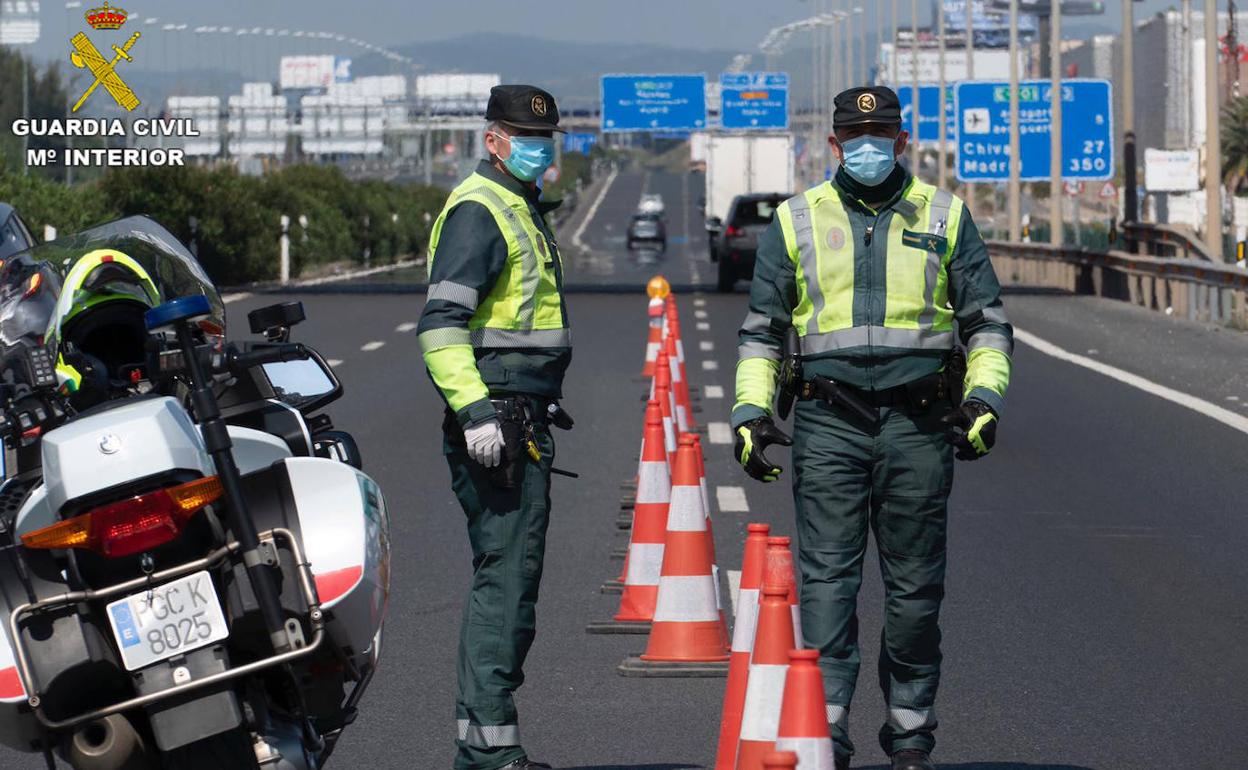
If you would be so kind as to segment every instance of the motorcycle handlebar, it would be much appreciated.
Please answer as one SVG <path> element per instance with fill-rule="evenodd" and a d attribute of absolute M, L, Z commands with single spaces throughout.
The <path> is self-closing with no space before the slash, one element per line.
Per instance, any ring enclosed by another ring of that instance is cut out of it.
<path fill-rule="evenodd" d="M 262 347 L 245 353 L 233 353 L 227 357 L 226 366 L 231 373 L 237 375 L 255 367 L 271 363 L 278 363 L 295 360 L 305 360 L 311 357 L 311 353 L 304 345 L 297 343 L 290 343 Z"/>

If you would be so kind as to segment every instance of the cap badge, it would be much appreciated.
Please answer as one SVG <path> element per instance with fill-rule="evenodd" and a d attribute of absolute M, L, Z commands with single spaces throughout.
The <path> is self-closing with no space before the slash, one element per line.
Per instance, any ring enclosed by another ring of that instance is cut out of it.
<path fill-rule="evenodd" d="M 545 117 L 547 114 L 547 106 L 545 98 L 540 94 L 534 96 L 531 103 L 532 112 L 539 117 Z"/>
<path fill-rule="evenodd" d="M 877 105 L 876 97 L 870 93 L 864 93 L 859 95 L 857 101 L 857 105 L 860 112 L 867 113 L 872 112 L 876 109 Z"/>

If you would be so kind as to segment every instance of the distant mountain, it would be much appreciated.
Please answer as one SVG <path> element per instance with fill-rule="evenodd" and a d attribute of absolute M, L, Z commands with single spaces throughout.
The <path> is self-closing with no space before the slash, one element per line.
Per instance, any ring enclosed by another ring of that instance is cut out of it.
<path fill-rule="evenodd" d="M 672 72 L 704 73 L 713 78 L 729 64 L 737 51 L 680 49 L 650 45 L 565 42 L 482 32 L 446 40 L 400 46 L 393 49 L 414 59 L 424 72 L 498 72 L 505 81 L 525 81 L 541 84 L 565 102 L 579 104 L 596 103 L 599 96 L 599 79 L 602 74 Z M 366 58 L 352 64 L 356 75 L 389 72 L 391 67 L 385 60 Z"/>

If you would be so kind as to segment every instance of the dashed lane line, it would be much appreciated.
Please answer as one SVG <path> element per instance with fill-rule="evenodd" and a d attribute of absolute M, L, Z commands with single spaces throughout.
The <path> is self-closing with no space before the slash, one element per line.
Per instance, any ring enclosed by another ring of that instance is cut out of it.
<path fill-rule="evenodd" d="M 1202 399 L 1161 385 L 1126 371 L 1087 357 L 1072 353 L 1030 333 L 1017 328 L 1013 331 L 1015 339 L 1045 354 L 1094 371 L 1126 384 L 1204 415 L 1243 433 L 1248 433 L 1248 418 Z"/>
<path fill-rule="evenodd" d="M 246 292 L 238 292 L 236 293 L 232 293 L 222 296 L 222 300 L 223 304 L 228 304 L 250 298 L 253 294 Z"/>
<path fill-rule="evenodd" d="M 733 442 L 731 428 L 728 422 L 710 422 L 707 424 L 708 438 L 711 444 L 729 444 Z"/>
<path fill-rule="evenodd" d="M 361 350 L 365 352 L 371 352 L 379 349 L 386 344 L 384 341 L 370 341 L 361 346 Z"/>
<path fill-rule="evenodd" d="M 412 322 L 405 322 L 400 324 L 396 327 L 395 331 L 399 333 L 405 333 L 413 331 L 417 328 L 417 324 Z"/>
<path fill-rule="evenodd" d="M 335 368 L 342 365 L 344 362 L 338 359 L 327 359 L 326 362 L 331 368 Z"/>
<path fill-rule="evenodd" d="M 699 309 L 694 311 L 695 318 L 698 319 L 703 320 L 709 317 L 709 315 L 707 311 Z"/>
<path fill-rule="evenodd" d="M 710 331 L 710 326 L 709 322 L 697 322 L 696 327 L 698 331 Z"/>
<path fill-rule="evenodd" d="M 704 397 L 708 399 L 722 399 L 724 396 L 724 390 L 722 386 L 716 385 L 708 385 L 703 388 Z"/>
<path fill-rule="evenodd" d="M 748 512 L 749 508 L 744 489 L 739 486 L 717 486 L 716 495 L 720 512 Z"/>
<path fill-rule="evenodd" d="M 706 302 L 705 298 L 694 298 L 693 303 L 694 307 L 698 308 L 702 308 L 706 306 Z"/>
<path fill-rule="evenodd" d="M 704 340 L 699 342 L 699 349 L 705 352 L 709 352 L 714 350 L 714 341 Z"/>
<path fill-rule="evenodd" d="M 718 362 L 714 360 L 703 360 L 702 363 L 702 369 L 706 371 L 713 371 L 718 370 L 719 366 Z"/>

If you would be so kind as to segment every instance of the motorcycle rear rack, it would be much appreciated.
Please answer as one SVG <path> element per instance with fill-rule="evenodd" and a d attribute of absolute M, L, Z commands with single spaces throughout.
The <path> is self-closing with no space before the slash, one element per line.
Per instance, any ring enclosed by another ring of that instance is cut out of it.
<path fill-rule="evenodd" d="M 231 542 L 199 559 L 146 576 L 123 582 L 106 588 L 71 592 L 15 607 L 10 616 L 9 624 L 22 685 L 29 695 L 27 703 L 42 725 L 52 731 L 64 730 L 118 713 L 148 705 L 170 697 L 235 679 L 306 656 L 318 648 L 325 638 L 324 619 L 309 566 L 294 534 L 286 528 L 274 528 L 259 534 L 260 541 L 275 543 L 278 537 L 289 544 L 305 599 L 309 608 L 308 621 L 314 633 L 311 641 L 306 645 L 159 691 L 128 699 L 63 720 L 52 720 L 42 710 L 40 694 L 35 686 L 19 623 L 24 615 L 53 607 L 111 598 L 157 583 L 184 576 L 217 565 L 240 547 L 238 542 Z"/>

